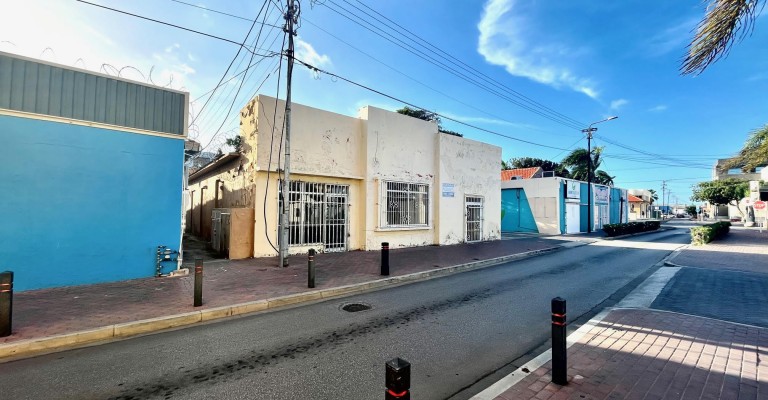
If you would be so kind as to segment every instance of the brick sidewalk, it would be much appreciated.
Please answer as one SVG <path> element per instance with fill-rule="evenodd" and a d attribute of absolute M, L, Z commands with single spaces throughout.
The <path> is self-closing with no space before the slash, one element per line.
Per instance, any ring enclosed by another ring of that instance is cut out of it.
<path fill-rule="evenodd" d="M 591 399 L 768 399 L 768 368 L 765 363 L 768 353 L 768 329 L 754 327 L 699 317 L 660 311 L 633 309 L 618 309 L 612 311 L 576 343 L 568 349 L 568 386 L 551 384 L 551 362 L 547 362 L 497 397 L 498 400 L 536 399 L 540 400 Z"/>
<path fill-rule="evenodd" d="M 0 339 L 0 344 L 48 337 L 128 322 L 180 314 L 202 309 L 226 306 L 316 290 L 372 281 L 380 278 L 380 251 L 351 251 L 353 252 L 320 254 L 316 258 L 316 289 L 307 289 L 307 256 L 293 256 L 289 258 L 290 266 L 286 268 L 277 268 L 277 258 L 263 258 L 209 263 L 205 265 L 203 294 L 204 306 L 197 308 L 192 307 L 193 277 L 150 278 L 110 283 L 19 292 L 14 294 L 13 335 Z M 561 242 L 533 237 L 520 239 L 447 246 L 433 246 L 391 250 L 391 275 L 396 276 L 554 247 Z"/>
<path fill-rule="evenodd" d="M 760 231 L 754 228 L 746 229 L 731 229 L 729 233 L 725 238 L 700 246 L 690 246 L 679 253 L 671 262 L 679 265 L 704 268 L 728 269 L 762 273 L 768 273 L 768 230 Z"/>

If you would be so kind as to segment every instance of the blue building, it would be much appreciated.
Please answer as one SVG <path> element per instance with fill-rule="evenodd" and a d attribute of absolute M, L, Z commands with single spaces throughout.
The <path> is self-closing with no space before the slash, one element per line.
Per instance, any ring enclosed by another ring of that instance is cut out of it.
<path fill-rule="evenodd" d="M 179 250 L 181 240 L 184 143 L 187 131 L 188 94 L 61 65 L 57 65 L 0 52 L 0 141 L 4 146 L 0 167 L 0 270 L 14 270 L 16 290 L 22 290 L 113 281 L 154 276 L 157 272 L 157 249 L 160 245 Z M 167 273 L 177 267 L 172 261 L 160 263 L 160 273 Z"/>
<path fill-rule="evenodd" d="M 515 232 L 523 232 L 558 235 L 559 234 L 588 232 L 588 183 L 557 177 L 547 177 L 506 181 L 502 181 L 502 214 L 501 227 L 502 233 Z M 600 230 L 604 224 L 624 222 L 628 222 L 627 190 L 600 185 L 593 184 L 592 197 L 592 230 Z"/>

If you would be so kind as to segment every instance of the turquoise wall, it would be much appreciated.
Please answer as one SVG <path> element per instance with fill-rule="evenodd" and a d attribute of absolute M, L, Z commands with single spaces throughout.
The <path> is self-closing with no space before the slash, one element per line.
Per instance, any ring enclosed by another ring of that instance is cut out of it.
<path fill-rule="evenodd" d="M 183 140 L 25 118 L 0 115 L 0 141 L 5 147 L 0 162 L 0 270 L 15 271 L 15 290 L 21 290 L 112 281 L 154 276 L 155 271 L 155 253 L 157 245 L 165 245 L 178 250 L 180 237 L 183 154 Z M 173 269 L 173 263 L 166 263 L 163 273 Z"/>
<path fill-rule="evenodd" d="M 501 227 L 502 232 L 531 232 L 538 233 L 538 229 L 534 218 L 526 195 L 524 189 L 502 189 L 502 201 L 501 208 L 502 212 Z"/>
<path fill-rule="evenodd" d="M 580 209 L 580 232 L 587 232 L 589 226 L 588 223 L 588 198 L 589 200 L 588 191 L 588 184 L 584 182 L 580 182 L 580 200 L 581 204 Z M 594 215 L 592 215 L 592 220 L 594 220 Z"/>

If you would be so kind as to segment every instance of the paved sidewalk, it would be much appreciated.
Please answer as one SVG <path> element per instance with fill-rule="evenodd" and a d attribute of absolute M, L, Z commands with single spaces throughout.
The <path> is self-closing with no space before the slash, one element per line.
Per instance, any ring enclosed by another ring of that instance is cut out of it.
<path fill-rule="evenodd" d="M 680 300 L 680 313 L 643 308 L 624 308 L 609 310 L 582 327 L 568 339 L 575 342 L 568 349 L 568 386 L 551 384 L 551 363 L 548 352 L 529 362 L 532 371 L 522 367 L 496 384 L 499 389 L 488 390 L 494 395 L 479 394 L 476 398 L 501 400 L 628 399 L 768 399 L 768 328 L 685 314 L 698 312 L 690 303 L 704 302 Z M 738 311 L 742 318 L 752 312 L 761 313 L 756 307 L 744 306 L 745 296 L 750 295 L 739 288 L 758 278 L 763 284 L 768 278 L 768 232 L 754 229 L 733 229 L 725 239 L 702 246 L 689 246 L 679 251 L 668 264 L 677 268 L 663 268 L 655 274 L 667 280 L 679 272 L 694 272 L 728 274 L 728 278 L 738 280 L 739 285 L 731 285 L 738 292 L 716 298 L 729 303 L 716 305 Z M 663 290 L 674 290 L 673 278 Z M 654 286 L 650 279 L 640 286 Z M 690 283 L 691 279 L 680 278 L 682 282 Z M 651 304 L 654 293 L 645 304 Z"/>
<path fill-rule="evenodd" d="M 653 310 L 617 309 L 611 312 L 568 350 L 568 385 L 561 386 L 551 383 L 551 361 L 535 370 L 515 385 L 496 397 L 497 400 L 634 399 L 768 399 L 768 366 L 762 361 L 768 353 L 768 329 L 736 324 L 699 317 Z"/>
<path fill-rule="evenodd" d="M 330 289 L 377 282 L 376 287 L 400 283 L 397 277 L 409 276 L 410 280 L 426 279 L 431 273 L 451 273 L 443 268 L 460 265 L 468 268 L 493 263 L 493 259 L 521 256 L 532 252 L 553 250 L 570 242 L 531 237 L 508 240 L 447 246 L 433 246 L 390 250 L 391 279 L 381 283 L 379 251 L 318 254 L 316 258 L 316 289 L 307 289 L 307 256 L 293 256 L 289 258 L 290 267 L 277 268 L 277 258 L 262 258 L 232 261 L 206 262 L 204 272 L 203 307 L 193 308 L 193 276 L 138 279 L 120 282 L 19 292 L 14 295 L 13 335 L 0 339 L 0 357 L 15 356 L 69 346 L 73 344 L 134 334 L 264 309 L 273 302 L 276 306 L 304 301 L 317 300 L 334 294 Z M 149 319 L 159 319 L 161 323 L 146 324 L 138 329 L 124 329 L 119 333 L 120 324 L 128 324 Z M 89 330 L 97 330 L 85 339 L 72 338 L 73 334 Z M 35 341 L 58 338 L 66 336 L 61 340 L 35 345 Z"/>

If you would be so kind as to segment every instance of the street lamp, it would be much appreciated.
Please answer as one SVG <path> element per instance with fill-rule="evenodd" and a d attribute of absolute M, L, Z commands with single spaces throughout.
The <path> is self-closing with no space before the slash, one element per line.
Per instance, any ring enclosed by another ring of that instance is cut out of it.
<path fill-rule="evenodd" d="M 592 168 L 591 145 L 591 141 L 593 134 L 598 129 L 593 127 L 593 125 L 604 122 L 616 119 L 619 117 L 617 116 L 612 116 L 605 119 L 595 122 L 591 123 L 587 128 L 581 131 L 587 135 L 588 145 L 588 223 L 587 232 L 590 233 L 592 232 L 592 190 L 591 186 L 592 182 Z"/>

